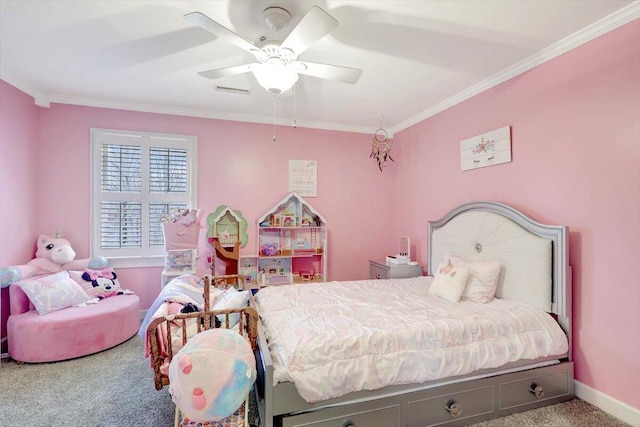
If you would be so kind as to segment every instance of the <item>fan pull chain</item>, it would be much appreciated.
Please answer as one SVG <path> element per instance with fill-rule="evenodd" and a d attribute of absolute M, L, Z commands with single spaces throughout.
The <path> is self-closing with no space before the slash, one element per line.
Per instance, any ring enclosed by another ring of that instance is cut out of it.
<path fill-rule="evenodd" d="M 274 103 L 273 114 L 273 135 L 272 140 L 275 144 L 276 140 L 276 98 L 277 97 L 273 96 Z"/>
<path fill-rule="evenodd" d="M 296 119 L 296 86 L 294 83 L 293 90 L 293 103 L 294 101 L 293 111 L 294 115 L 293 120 L 293 126 L 294 130 L 297 126 Z"/>

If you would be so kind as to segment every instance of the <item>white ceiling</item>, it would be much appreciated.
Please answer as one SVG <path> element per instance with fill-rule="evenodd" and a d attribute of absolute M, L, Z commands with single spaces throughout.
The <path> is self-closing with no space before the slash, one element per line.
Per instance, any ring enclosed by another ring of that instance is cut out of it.
<path fill-rule="evenodd" d="M 361 79 L 354 85 L 302 75 L 297 83 L 295 101 L 291 91 L 276 98 L 276 123 L 291 124 L 295 115 L 298 126 L 371 133 L 383 126 L 392 134 L 639 16 L 640 4 L 637 0 L 387 0 L 341 0 L 307 1 L 273 0 L 192 1 L 184 0 L 106 1 L 0 0 L 0 78 L 35 97 L 37 104 L 63 103 L 267 123 L 274 122 L 274 101 L 250 73 L 210 80 L 196 74 L 201 71 L 253 62 L 254 56 L 183 19 L 184 14 L 198 10 L 252 42 L 268 30 L 260 15 L 267 6 L 283 6 L 294 17 L 284 32 L 289 33 L 313 4 L 321 7 L 339 21 L 339 27 L 300 55 L 301 60 L 363 69 Z M 249 96 L 217 92 L 214 85 L 249 89 Z"/>

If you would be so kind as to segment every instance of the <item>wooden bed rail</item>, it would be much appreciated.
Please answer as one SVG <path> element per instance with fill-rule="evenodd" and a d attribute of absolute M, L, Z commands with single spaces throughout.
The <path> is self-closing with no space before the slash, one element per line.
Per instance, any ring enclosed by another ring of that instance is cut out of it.
<path fill-rule="evenodd" d="M 233 274 L 231 275 L 225 275 L 217 276 L 205 275 L 203 276 L 204 284 L 204 310 L 207 311 L 210 309 L 210 291 L 208 291 L 211 286 L 222 289 L 227 289 L 231 287 L 235 287 L 245 291 L 246 287 L 245 277 L 240 274 Z"/>
<path fill-rule="evenodd" d="M 238 333 L 250 343 L 252 349 L 256 351 L 258 336 L 258 312 L 251 307 L 210 310 L 210 288 L 212 283 L 216 284 L 225 289 L 234 285 L 244 287 L 244 277 L 240 275 L 229 275 L 225 276 L 204 276 L 204 311 L 170 314 L 153 319 L 147 328 L 147 338 L 149 342 L 154 374 L 155 389 L 160 390 L 169 383 L 169 378 L 162 371 L 163 366 L 167 366 L 174 355 L 172 332 L 180 331 L 181 349 L 192 336 L 203 331 L 216 328 L 224 328 L 229 329 L 231 324 L 230 317 L 234 315 L 239 315 L 239 320 L 237 324 Z M 165 343 L 165 348 L 161 348 L 160 339 Z"/>
<path fill-rule="evenodd" d="M 169 383 L 168 377 L 162 373 L 161 367 L 171 360 L 174 354 L 171 332 L 172 325 L 182 331 L 182 348 L 191 337 L 188 332 L 189 325 L 195 324 L 196 334 L 203 331 L 216 328 L 215 318 L 220 315 L 224 316 L 224 319 L 217 328 L 229 328 L 231 315 L 239 313 L 238 332 L 251 344 L 252 350 L 257 348 L 257 330 L 258 314 L 252 307 L 239 308 L 175 314 L 156 318 L 149 325 L 147 329 L 147 336 L 149 340 L 154 373 L 154 381 L 156 389 L 160 390 Z M 166 344 L 165 352 L 161 352 L 158 334 L 163 334 Z"/>

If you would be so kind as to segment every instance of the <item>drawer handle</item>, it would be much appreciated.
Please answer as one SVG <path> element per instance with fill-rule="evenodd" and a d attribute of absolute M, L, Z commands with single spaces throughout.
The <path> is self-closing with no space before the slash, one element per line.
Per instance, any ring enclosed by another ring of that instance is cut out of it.
<path fill-rule="evenodd" d="M 347 420 L 342 423 L 341 427 L 356 427 L 355 422 L 354 424 L 351 420 Z"/>
<path fill-rule="evenodd" d="M 460 404 L 455 402 L 454 400 L 450 400 L 446 402 L 445 406 L 447 410 L 453 418 L 460 416 L 462 412 L 462 408 Z"/>
<path fill-rule="evenodd" d="M 381 277 L 380 273 L 377 273 L 375 279 L 381 279 Z M 347 427 L 349 427 L 348 425 Z"/>
<path fill-rule="evenodd" d="M 537 398 L 539 398 L 543 397 L 544 393 L 544 389 L 542 385 L 539 385 L 535 383 L 532 383 L 529 389 L 529 391 L 533 393 Z"/>

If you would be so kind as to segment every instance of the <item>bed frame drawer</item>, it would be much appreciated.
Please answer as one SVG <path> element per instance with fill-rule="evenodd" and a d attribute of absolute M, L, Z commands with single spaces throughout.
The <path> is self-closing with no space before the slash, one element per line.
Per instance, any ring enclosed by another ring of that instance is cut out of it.
<path fill-rule="evenodd" d="M 284 416 L 275 425 L 282 427 L 413 427 L 440 426 L 463 426 L 572 399 L 574 391 L 573 380 L 573 362 L 564 362 L 557 364 L 481 378 L 417 390 L 407 393 L 382 396 L 376 399 L 342 406 L 327 407 L 296 415 Z M 538 393 L 541 397 L 536 397 L 535 392 L 538 386 Z"/>
<path fill-rule="evenodd" d="M 572 381 L 572 374 L 566 371 L 542 376 L 530 376 L 523 379 L 501 383 L 499 386 L 499 409 L 503 410 L 531 404 L 568 395 L 573 393 L 570 381 Z"/>
<path fill-rule="evenodd" d="M 488 386 L 471 390 L 463 391 L 410 402 L 408 408 L 409 426 L 414 427 L 418 427 L 451 423 L 460 424 L 460 420 L 485 414 L 492 413 L 494 409 L 493 386 Z"/>
<path fill-rule="evenodd" d="M 315 413 L 306 414 L 290 417 L 283 418 L 283 427 L 385 427 L 400 426 L 400 405 L 394 405 L 373 409 L 366 409 L 364 405 L 361 412 L 352 406 L 347 408 L 343 407 L 331 408 L 322 410 Z"/>

